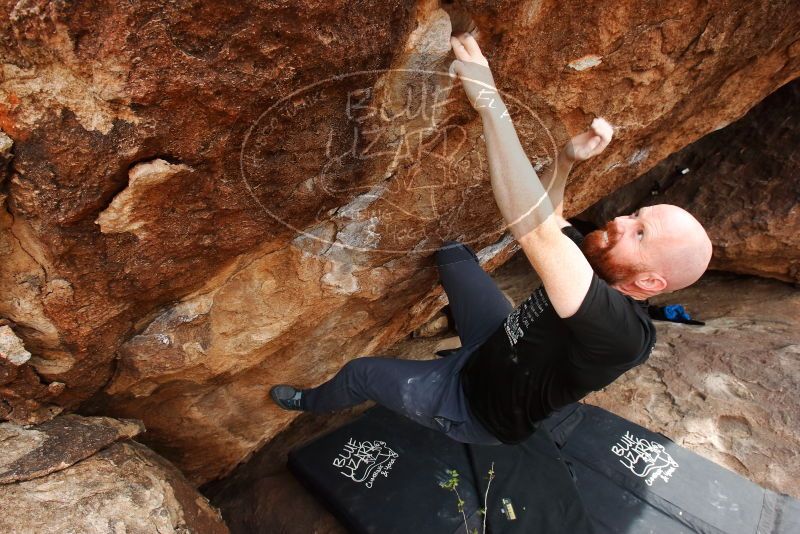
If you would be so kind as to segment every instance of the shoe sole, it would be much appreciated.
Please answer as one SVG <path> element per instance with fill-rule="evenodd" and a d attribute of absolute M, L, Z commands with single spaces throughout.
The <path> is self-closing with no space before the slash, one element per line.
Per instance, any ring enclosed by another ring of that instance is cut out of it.
<path fill-rule="evenodd" d="M 285 406 L 282 401 L 277 395 L 276 390 L 278 386 L 273 386 L 270 390 L 270 396 L 274 403 L 282 409 L 289 411 L 299 411 L 298 409 L 290 407 Z"/>

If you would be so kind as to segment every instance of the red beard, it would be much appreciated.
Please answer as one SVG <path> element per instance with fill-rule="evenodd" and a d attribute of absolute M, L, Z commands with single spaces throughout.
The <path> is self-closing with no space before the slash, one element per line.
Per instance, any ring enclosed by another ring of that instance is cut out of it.
<path fill-rule="evenodd" d="M 641 271 L 635 266 L 621 263 L 615 260 L 612 254 L 614 248 L 623 236 L 621 232 L 616 231 L 616 226 L 608 222 L 604 228 L 592 232 L 586 235 L 581 245 L 581 250 L 597 275 L 611 285 L 628 280 Z M 605 243 L 603 231 L 607 233 L 609 243 Z"/>

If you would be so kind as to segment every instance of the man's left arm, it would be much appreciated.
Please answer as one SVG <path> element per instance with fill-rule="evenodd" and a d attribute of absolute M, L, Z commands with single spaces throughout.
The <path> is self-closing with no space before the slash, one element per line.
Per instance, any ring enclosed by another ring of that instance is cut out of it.
<path fill-rule="evenodd" d="M 486 60 L 482 55 L 473 37 L 467 33 L 451 40 L 457 59 L 450 69 L 461 78 L 467 96 L 482 118 L 493 192 L 500 211 L 533 267 L 541 278 L 556 313 L 561 317 L 569 317 L 578 310 L 589 288 L 593 275 L 593 270 L 578 247 L 561 232 L 557 214 L 548 194 L 524 152 L 508 112 L 497 91 Z M 595 150 L 600 144 L 607 145 L 610 140 L 610 132 L 607 138 L 593 141 Z"/>
<path fill-rule="evenodd" d="M 602 118 L 595 118 L 588 130 L 571 138 L 562 150 L 558 152 L 554 162 L 543 171 L 540 176 L 541 183 L 547 191 L 554 209 L 558 223 L 561 228 L 571 225 L 563 218 L 563 204 L 565 189 L 568 177 L 573 165 L 577 162 L 586 160 L 602 152 L 608 144 L 613 134 L 613 130 L 610 124 Z"/>

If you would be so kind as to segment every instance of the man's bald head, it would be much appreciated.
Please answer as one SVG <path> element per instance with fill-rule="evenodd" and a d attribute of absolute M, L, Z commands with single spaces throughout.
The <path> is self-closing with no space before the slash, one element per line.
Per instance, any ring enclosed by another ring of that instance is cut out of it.
<path fill-rule="evenodd" d="M 667 280 L 668 284 L 665 291 L 673 291 L 689 286 L 700 278 L 707 268 L 712 256 L 712 244 L 704 228 L 691 214 L 679 207 L 666 204 L 651 207 L 659 210 L 660 214 L 665 220 L 664 228 L 665 232 L 660 237 L 660 246 L 652 256 L 652 268 L 662 273 Z"/>
<path fill-rule="evenodd" d="M 688 212 L 677 206 L 663 204 L 642 208 L 630 215 L 618 217 L 608 223 L 604 228 L 587 235 L 582 247 L 588 259 L 599 275 L 611 285 L 636 298 L 645 298 L 664 292 L 672 291 L 686 287 L 700 278 L 710 262 L 712 251 L 711 241 L 701 224 Z"/>

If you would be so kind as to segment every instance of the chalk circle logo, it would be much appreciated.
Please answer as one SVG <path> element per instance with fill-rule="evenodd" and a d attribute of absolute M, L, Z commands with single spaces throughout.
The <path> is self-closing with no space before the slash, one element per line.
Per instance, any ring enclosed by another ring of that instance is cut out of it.
<path fill-rule="evenodd" d="M 350 438 L 345 443 L 341 452 L 334 458 L 332 465 L 339 469 L 340 474 L 356 483 L 363 483 L 366 488 L 371 489 L 379 476 L 388 477 L 393 466 L 399 455 L 387 446 L 386 442 L 378 440 L 370 441 L 361 441 Z"/>
<path fill-rule="evenodd" d="M 335 246 L 358 252 L 408 253 L 427 254 L 436 250 L 444 240 L 452 238 L 452 228 L 467 228 L 468 242 L 484 241 L 490 236 L 501 237 L 504 231 L 490 193 L 481 129 L 470 109 L 460 82 L 444 71 L 403 69 L 357 71 L 313 82 L 278 100 L 259 116 L 245 133 L 240 152 L 240 173 L 245 189 L 260 211 L 297 234 L 295 242 L 319 250 Z M 527 94 L 525 101 L 498 89 L 526 151 L 538 171 L 555 161 L 557 150 L 554 135 L 530 105 L 537 97 Z M 498 224 L 488 230 L 476 226 L 477 221 L 469 222 L 477 202 L 481 209 L 498 217 Z M 494 107 L 492 92 L 487 91 L 485 106 Z M 492 206 L 484 206 L 491 197 Z M 538 109 L 548 109 L 536 102 Z"/>
<path fill-rule="evenodd" d="M 662 480 L 665 484 L 669 481 L 679 466 L 677 463 L 660 443 L 635 436 L 630 431 L 626 431 L 615 445 L 611 446 L 611 452 L 620 458 L 620 463 L 638 477 L 642 478 L 648 486 L 652 486 L 656 480 Z"/>

